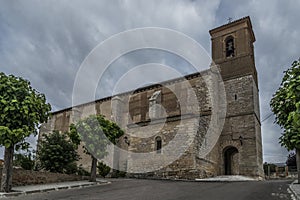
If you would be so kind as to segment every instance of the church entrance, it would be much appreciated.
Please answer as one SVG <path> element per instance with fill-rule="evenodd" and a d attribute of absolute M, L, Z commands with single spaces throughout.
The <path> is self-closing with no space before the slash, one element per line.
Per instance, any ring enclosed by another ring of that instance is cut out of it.
<path fill-rule="evenodd" d="M 238 149 L 232 146 L 227 148 L 224 151 L 224 169 L 225 175 L 238 175 L 239 173 L 239 156 Z"/>

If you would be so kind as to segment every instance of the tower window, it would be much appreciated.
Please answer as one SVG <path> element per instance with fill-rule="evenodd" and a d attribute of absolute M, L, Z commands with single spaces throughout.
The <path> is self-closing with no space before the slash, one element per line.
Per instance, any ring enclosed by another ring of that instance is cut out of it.
<path fill-rule="evenodd" d="M 231 36 L 229 36 L 226 40 L 226 57 L 234 57 L 235 55 L 234 40 L 235 39 Z"/>
<path fill-rule="evenodd" d="M 158 136 L 158 138 L 157 136 L 155 140 L 156 144 L 156 151 L 157 153 L 161 153 L 162 143 L 161 137 Z"/>

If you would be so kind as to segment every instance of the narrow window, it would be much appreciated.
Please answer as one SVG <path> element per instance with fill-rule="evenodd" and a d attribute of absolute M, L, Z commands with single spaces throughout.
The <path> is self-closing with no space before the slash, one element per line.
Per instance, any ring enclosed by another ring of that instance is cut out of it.
<path fill-rule="evenodd" d="M 237 99 L 237 95 L 235 93 L 235 102 Z"/>
<path fill-rule="evenodd" d="M 162 143 L 161 137 L 157 136 L 159 137 L 156 137 L 155 142 L 156 140 L 156 152 L 160 154 L 161 153 Z"/>
<path fill-rule="evenodd" d="M 231 36 L 230 36 L 225 40 L 226 44 L 226 57 L 234 57 L 235 55 L 234 40 L 235 39 Z"/>

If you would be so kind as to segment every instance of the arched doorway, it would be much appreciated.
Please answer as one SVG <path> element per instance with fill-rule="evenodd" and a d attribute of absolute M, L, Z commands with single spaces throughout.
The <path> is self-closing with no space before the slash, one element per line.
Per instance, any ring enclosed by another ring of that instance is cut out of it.
<path fill-rule="evenodd" d="M 224 151 L 224 169 L 225 175 L 238 175 L 239 173 L 239 153 L 237 148 L 230 146 L 231 147 L 227 147 Z"/>

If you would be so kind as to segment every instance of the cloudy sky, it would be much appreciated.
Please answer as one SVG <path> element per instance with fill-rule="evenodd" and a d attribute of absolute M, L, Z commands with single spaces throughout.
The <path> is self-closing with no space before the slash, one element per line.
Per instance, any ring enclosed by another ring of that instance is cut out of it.
<path fill-rule="evenodd" d="M 81 64 L 89 53 L 93 49 L 100 43 L 117 33 L 135 28 L 150 27 L 158 27 L 172 29 L 183 33 L 196 40 L 210 54 L 210 38 L 208 30 L 226 23 L 228 18 L 238 19 L 250 15 L 257 40 L 255 44 L 256 67 L 258 71 L 262 122 L 263 147 L 264 161 L 271 162 L 285 162 L 287 153 L 277 142 L 281 132 L 280 128 L 273 124 L 273 116 L 267 118 L 270 114 L 269 101 L 280 84 L 283 73 L 300 55 L 300 28 L 299 24 L 300 14 L 299 10 L 300 0 L 281 1 L 277 0 L 250 0 L 246 1 L 232 0 L 153 0 L 146 1 L 134 0 L 65 0 L 21 1 L 1 0 L 0 5 L 0 71 L 24 77 L 30 81 L 34 88 L 45 94 L 54 111 L 72 106 L 72 92 L 75 78 Z M 192 67 L 184 60 L 175 55 L 157 50 L 142 50 L 129 53 L 116 60 L 105 73 L 107 78 L 103 80 L 97 91 L 96 98 L 107 96 L 124 73 L 134 66 L 155 62 L 172 67 L 181 74 L 188 74 L 194 72 Z M 171 75 L 163 76 L 163 73 L 155 73 L 159 80 L 168 79 Z M 141 78 L 137 86 L 145 84 Z M 147 75 L 141 71 L 139 78 Z"/>

